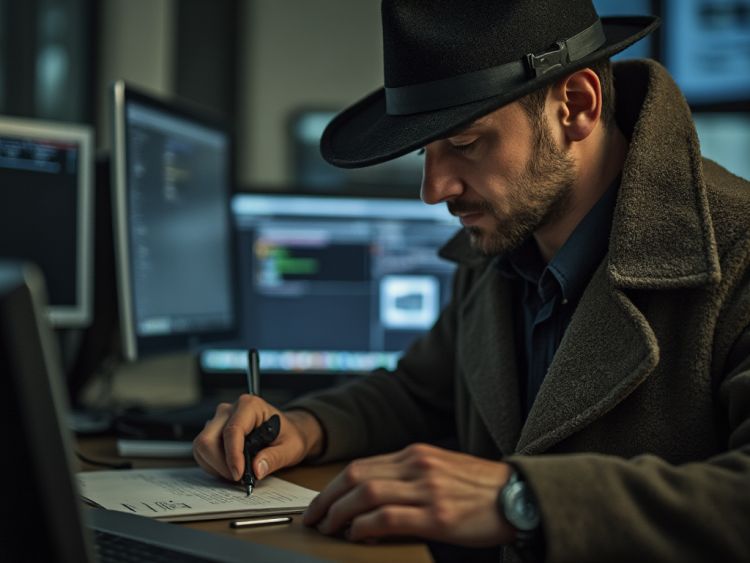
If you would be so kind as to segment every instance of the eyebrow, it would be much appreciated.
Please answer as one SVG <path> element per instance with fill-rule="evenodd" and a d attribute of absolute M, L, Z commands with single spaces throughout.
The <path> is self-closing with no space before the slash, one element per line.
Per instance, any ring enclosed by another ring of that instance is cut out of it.
<path fill-rule="evenodd" d="M 478 118 L 468 124 L 459 126 L 449 131 L 444 135 L 438 139 L 445 139 L 462 134 L 474 127 L 480 125 L 481 118 Z"/>

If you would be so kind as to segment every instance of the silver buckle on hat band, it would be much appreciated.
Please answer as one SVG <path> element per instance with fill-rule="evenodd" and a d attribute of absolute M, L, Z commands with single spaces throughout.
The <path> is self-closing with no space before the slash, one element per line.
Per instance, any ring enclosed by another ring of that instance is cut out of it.
<path fill-rule="evenodd" d="M 500 94 L 509 89 L 520 86 L 530 79 L 539 77 L 551 71 L 582 58 L 594 52 L 606 42 L 606 38 L 601 20 L 597 19 L 592 25 L 568 39 L 557 41 L 553 49 L 538 54 L 530 53 L 519 59 L 504 64 L 434 81 L 396 87 L 385 87 L 386 112 L 390 115 L 406 115 L 443 109 L 477 101 Z"/>
<path fill-rule="evenodd" d="M 538 77 L 552 70 L 570 62 L 568 50 L 566 42 L 562 41 L 557 41 L 555 49 L 536 55 L 530 53 L 526 55 L 526 63 L 529 70 L 529 74 L 533 77 Z"/>
<path fill-rule="evenodd" d="M 555 42 L 555 48 L 537 55 L 530 53 L 525 56 L 525 60 L 530 77 L 535 78 L 541 76 L 554 69 L 581 58 L 599 48 L 606 40 L 601 21 L 597 20 L 593 25 L 568 39 Z"/>

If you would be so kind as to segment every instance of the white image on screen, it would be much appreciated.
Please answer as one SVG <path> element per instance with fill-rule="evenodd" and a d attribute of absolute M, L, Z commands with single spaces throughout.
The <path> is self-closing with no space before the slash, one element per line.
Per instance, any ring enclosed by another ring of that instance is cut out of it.
<path fill-rule="evenodd" d="M 382 277 L 380 284 L 380 310 L 381 322 L 386 329 L 414 329 L 425 330 L 430 328 L 437 318 L 439 310 L 439 282 L 436 277 L 424 275 L 393 275 Z"/>

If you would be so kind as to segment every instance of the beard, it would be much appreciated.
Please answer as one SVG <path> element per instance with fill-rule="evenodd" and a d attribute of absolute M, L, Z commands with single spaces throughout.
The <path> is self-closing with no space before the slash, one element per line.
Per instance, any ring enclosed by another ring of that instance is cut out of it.
<path fill-rule="evenodd" d="M 562 216 L 567 212 L 576 175 L 575 164 L 571 158 L 553 143 L 546 118 L 542 114 L 540 122 L 534 124 L 532 155 L 522 173 L 510 182 L 502 206 L 486 199 L 475 202 L 452 201 L 447 204 L 452 214 L 461 213 L 482 212 L 494 218 L 494 230 L 471 225 L 465 228 L 470 236 L 471 245 L 487 256 L 507 253 L 517 248 L 537 230 Z"/>

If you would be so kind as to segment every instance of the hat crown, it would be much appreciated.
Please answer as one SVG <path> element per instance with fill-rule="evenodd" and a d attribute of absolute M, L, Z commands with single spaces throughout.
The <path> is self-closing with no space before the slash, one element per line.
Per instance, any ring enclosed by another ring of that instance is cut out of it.
<path fill-rule="evenodd" d="M 444 79 L 520 60 L 527 54 L 543 51 L 559 40 L 571 37 L 594 23 L 598 17 L 591 0 L 382 0 L 382 15 L 384 58 L 384 79 L 386 87 L 398 87 Z"/>

